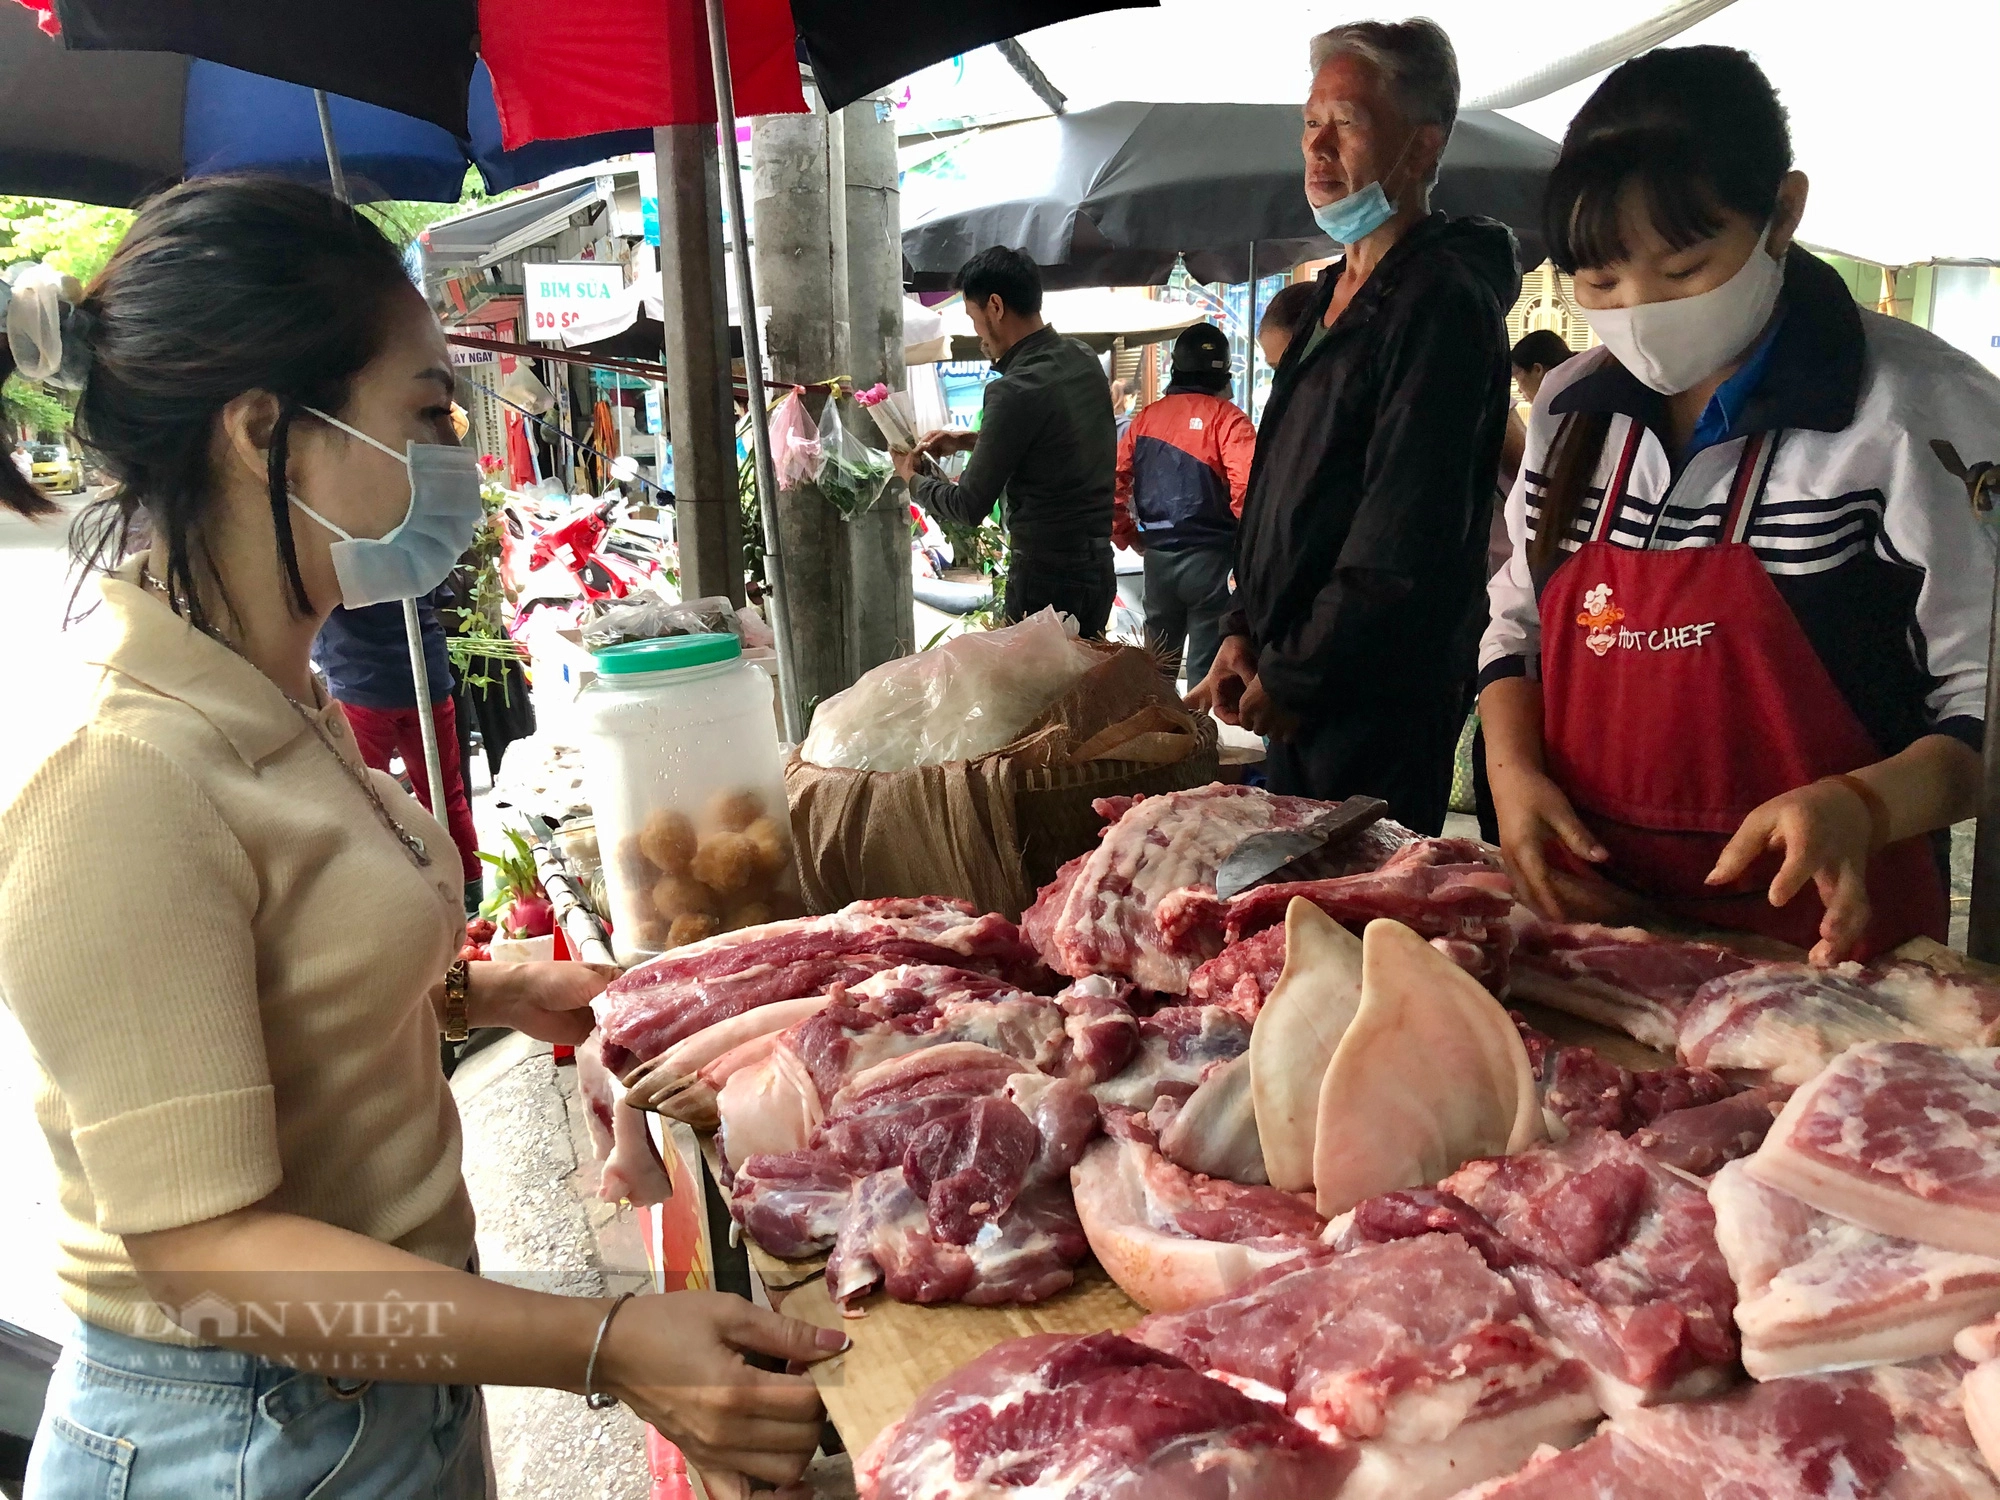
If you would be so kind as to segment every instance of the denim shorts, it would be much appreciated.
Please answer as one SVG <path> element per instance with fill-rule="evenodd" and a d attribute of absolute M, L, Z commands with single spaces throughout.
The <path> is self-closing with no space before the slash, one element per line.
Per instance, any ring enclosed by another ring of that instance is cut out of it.
<path fill-rule="evenodd" d="M 55 1368 L 27 1472 L 25 1500 L 440 1500 L 486 1500 L 490 1492 L 482 1395 L 477 1387 L 336 1380 L 216 1346 L 190 1349 L 134 1338 L 78 1320 Z"/>

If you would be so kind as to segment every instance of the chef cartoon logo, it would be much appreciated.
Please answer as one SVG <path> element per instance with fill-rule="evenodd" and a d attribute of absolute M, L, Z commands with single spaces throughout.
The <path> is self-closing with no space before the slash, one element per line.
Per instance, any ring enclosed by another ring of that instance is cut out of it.
<path fill-rule="evenodd" d="M 1577 616 L 1577 623 L 1586 629 L 1585 645 L 1601 659 L 1618 641 L 1617 625 L 1625 619 L 1625 611 L 1611 602 L 1612 588 L 1609 584 L 1600 584 L 1586 592 L 1583 599 L 1584 611 Z"/>

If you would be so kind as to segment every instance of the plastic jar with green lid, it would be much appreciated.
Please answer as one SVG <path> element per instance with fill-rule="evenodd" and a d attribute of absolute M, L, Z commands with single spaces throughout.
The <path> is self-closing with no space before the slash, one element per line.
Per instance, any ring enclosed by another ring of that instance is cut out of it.
<path fill-rule="evenodd" d="M 760 667 L 743 660 L 736 635 L 705 633 L 622 645 L 594 653 L 597 676 L 578 696 L 588 783 L 605 869 L 615 954 L 628 965 L 709 936 L 801 913 L 770 682 Z"/>

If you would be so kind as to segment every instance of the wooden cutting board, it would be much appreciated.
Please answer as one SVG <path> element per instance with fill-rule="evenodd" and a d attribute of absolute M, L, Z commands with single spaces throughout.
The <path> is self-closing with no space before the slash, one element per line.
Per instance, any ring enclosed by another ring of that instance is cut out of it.
<path fill-rule="evenodd" d="M 851 1453 L 857 1456 L 886 1428 L 902 1417 L 928 1386 L 1004 1340 L 1040 1333 L 1086 1333 L 1129 1328 L 1145 1314 L 1092 1260 L 1079 1266 L 1076 1284 L 1046 1301 L 1032 1306 L 972 1307 L 956 1304 L 928 1307 L 894 1302 L 878 1294 L 861 1304 L 866 1316 L 845 1319 L 830 1301 L 823 1278 L 797 1289 L 782 1301 L 785 1316 L 846 1332 L 854 1345 L 847 1353 L 814 1367 L 813 1374 L 832 1421 Z"/>

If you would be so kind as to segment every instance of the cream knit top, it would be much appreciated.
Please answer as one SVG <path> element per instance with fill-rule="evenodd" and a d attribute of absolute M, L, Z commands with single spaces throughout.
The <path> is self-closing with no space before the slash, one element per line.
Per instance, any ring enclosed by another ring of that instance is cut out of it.
<path fill-rule="evenodd" d="M 383 826 L 363 791 L 270 679 L 139 587 L 136 561 L 105 580 L 90 663 L 101 674 L 86 706 L 59 730 L 58 744 L 0 810 L 0 991 L 36 1053 L 37 1112 L 58 1169 L 62 1225 L 58 1267 L 67 1304 L 90 1323 L 177 1344 L 197 1342 L 163 1319 L 137 1278 L 120 1236 L 190 1224 L 253 1204 L 334 1224 L 457 1268 L 472 1252 L 473 1215 L 460 1173 L 460 1123 L 438 1060 L 438 1026 L 427 998 L 461 941 L 460 866 L 446 831 L 386 776 L 368 771 L 394 819 L 426 841 L 433 863 L 420 870 Z M 316 721 L 354 768 L 362 760 L 337 704 Z"/>

